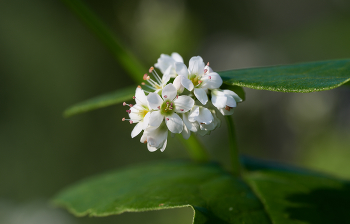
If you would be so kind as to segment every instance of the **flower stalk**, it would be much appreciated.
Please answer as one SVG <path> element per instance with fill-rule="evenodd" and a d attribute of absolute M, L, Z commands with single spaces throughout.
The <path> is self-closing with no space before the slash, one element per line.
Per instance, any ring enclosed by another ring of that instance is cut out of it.
<path fill-rule="evenodd" d="M 227 124 L 228 129 L 229 143 L 230 154 L 231 160 L 232 174 L 236 176 L 240 176 L 241 174 L 241 166 L 239 158 L 239 153 L 238 148 L 236 135 L 235 130 L 234 120 L 233 120 L 232 116 L 225 116 Z"/>
<path fill-rule="evenodd" d="M 181 143 L 185 145 L 190 157 L 191 157 L 192 160 L 198 162 L 207 162 L 209 159 L 209 157 L 204 147 L 203 146 L 193 134 L 186 140 L 180 136 L 177 136 Z"/>

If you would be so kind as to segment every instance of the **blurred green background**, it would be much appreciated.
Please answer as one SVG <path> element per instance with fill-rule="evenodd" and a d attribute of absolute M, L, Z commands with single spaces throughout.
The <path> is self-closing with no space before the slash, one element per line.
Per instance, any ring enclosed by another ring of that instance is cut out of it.
<path fill-rule="evenodd" d="M 59 190 L 83 178 L 109 170 L 142 162 L 187 157 L 186 149 L 175 139 L 170 138 L 166 152 L 148 152 L 145 145 L 139 143 L 139 137 L 131 140 L 130 133 L 134 126 L 120 120 L 126 116 L 125 107 L 118 105 L 65 119 L 61 115 L 68 106 L 92 97 L 134 84 L 102 43 L 59 1 L 32 0 L 0 1 L 0 223 L 11 224 L 32 224 L 52 223 L 56 224 L 105 223 L 188 223 L 192 222 L 192 212 L 189 208 L 140 213 L 130 213 L 104 218 L 76 218 L 62 210 L 51 207 L 47 202 Z M 261 0 L 233 1 L 147 0 L 123 1 L 115 0 L 86 2 L 147 67 L 151 67 L 162 53 L 179 52 L 187 63 L 191 56 L 200 55 L 205 61 L 209 61 L 214 71 L 239 68 L 342 58 L 350 58 L 350 2 L 345 0 L 301 0 L 295 1 Z M 234 113 L 240 150 L 243 154 L 327 172 L 343 178 L 350 178 L 350 87 L 342 87 L 330 91 L 306 94 L 269 92 L 246 89 L 246 101 L 240 104 Z M 200 139 L 205 145 L 213 159 L 228 165 L 227 134 L 225 124 L 208 136 Z"/>

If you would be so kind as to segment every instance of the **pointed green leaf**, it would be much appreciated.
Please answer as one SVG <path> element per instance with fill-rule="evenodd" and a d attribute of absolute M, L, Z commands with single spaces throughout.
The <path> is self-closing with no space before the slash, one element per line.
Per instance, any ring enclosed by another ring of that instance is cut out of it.
<path fill-rule="evenodd" d="M 78 114 L 105 107 L 112 105 L 117 104 L 130 99 L 134 96 L 136 87 L 128 87 L 126 88 L 117 90 L 117 91 L 96 97 L 82 102 L 72 106 L 65 110 L 64 115 L 65 117 L 69 117 Z"/>
<path fill-rule="evenodd" d="M 291 65 L 243 69 L 218 72 L 222 78 L 225 84 L 232 85 L 236 85 L 261 90 L 266 90 L 282 92 L 303 92 L 301 93 L 329 90 L 341 86 L 350 80 L 350 59 L 344 59 L 342 60 L 338 60 L 315 62 Z"/>
<path fill-rule="evenodd" d="M 196 164 L 185 162 L 163 162 L 135 167 L 114 172 L 83 181 L 67 189 L 55 197 L 54 202 L 58 205 L 65 207 L 71 212 L 78 216 L 90 215 L 91 216 L 105 216 L 127 212 L 134 212 L 183 207 L 192 207 L 194 211 L 194 224 L 229 224 L 238 223 L 253 224 L 257 223 L 262 224 L 271 224 L 259 199 L 255 196 L 247 185 L 239 178 L 235 178 L 216 165 L 212 164 Z"/>

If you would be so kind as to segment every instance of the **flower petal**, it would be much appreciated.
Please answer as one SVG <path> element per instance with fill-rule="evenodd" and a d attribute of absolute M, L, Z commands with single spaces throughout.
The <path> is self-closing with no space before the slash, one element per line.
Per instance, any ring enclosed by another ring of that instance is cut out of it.
<path fill-rule="evenodd" d="M 192 91 L 194 87 L 193 82 L 192 84 L 192 80 L 191 82 L 187 77 L 181 76 L 181 83 L 184 87 L 190 91 Z"/>
<path fill-rule="evenodd" d="M 147 97 L 147 102 L 148 100 L 149 106 L 150 108 L 155 110 L 160 109 L 157 107 L 160 107 L 163 102 L 162 98 L 156 93 L 149 93 Z"/>
<path fill-rule="evenodd" d="M 133 129 L 131 133 L 131 137 L 133 138 L 137 136 L 143 129 L 143 122 L 138 122 L 140 123 L 137 123 L 135 127 Z"/>
<path fill-rule="evenodd" d="M 160 69 L 163 74 L 164 74 L 166 70 L 170 67 L 174 66 L 175 61 L 171 56 L 163 54 L 162 53 L 159 59 L 158 57 L 157 63 L 154 65 L 155 67 Z"/>
<path fill-rule="evenodd" d="M 177 90 L 179 92 L 177 93 L 182 93 L 184 90 L 184 88 L 182 84 L 181 83 L 181 79 L 184 77 L 182 76 L 178 76 L 174 79 L 173 84 Z"/>
<path fill-rule="evenodd" d="M 193 132 L 197 132 L 199 128 L 199 126 L 198 122 L 194 121 L 195 122 L 190 122 L 188 116 L 188 114 L 183 114 L 183 121 L 185 125 L 187 128 L 188 129 Z"/>
<path fill-rule="evenodd" d="M 167 145 L 167 139 L 166 139 L 163 144 L 163 145 L 160 149 L 160 150 L 162 153 L 165 149 Z"/>
<path fill-rule="evenodd" d="M 163 74 L 162 81 L 162 85 L 164 85 L 168 83 L 173 74 L 172 75 L 172 70 L 174 70 L 173 66 L 169 66 L 171 67 L 167 67 L 169 68 L 167 69 L 166 70 Z"/>
<path fill-rule="evenodd" d="M 155 111 L 151 112 L 149 121 L 149 125 L 153 127 L 159 127 L 162 122 L 164 118 L 163 114 L 162 116 L 160 112 L 161 111 Z"/>
<path fill-rule="evenodd" d="M 203 88 L 194 88 L 194 94 L 199 101 L 204 105 L 207 103 L 208 99 L 208 98 L 207 94 Z"/>
<path fill-rule="evenodd" d="M 224 115 L 232 115 L 234 112 L 233 108 L 230 108 L 230 110 L 226 110 L 225 108 L 220 108 L 219 111 Z"/>
<path fill-rule="evenodd" d="M 227 96 L 226 105 L 230 107 L 236 107 L 237 104 L 233 97 L 229 96 Z"/>
<path fill-rule="evenodd" d="M 144 92 L 141 88 L 136 88 L 135 95 L 137 105 L 138 104 L 140 104 L 148 107 L 148 104 L 147 97 Z"/>
<path fill-rule="evenodd" d="M 142 121 L 143 125 L 142 128 L 145 129 L 148 127 L 150 119 L 151 112 L 148 112 L 143 119 L 143 123 Z"/>
<path fill-rule="evenodd" d="M 183 122 L 181 118 L 175 113 L 171 114 L 173 115 L 167 116 L 165 117 L 165 121 L 168 128 L 172 133 L 181 133 L 183 129 Z"/>
<path fill-rule="evenodd" d="M 196 122 L 196 117 L 200 116 L 199 115 L 200 110 L 199 112 L 199 106 L 194 105 L 190 112 L 189 111 L 189 115 L 188 118 L 189 122 Z"/>
<path fill-rule="evenodd" d="M 184 113 L 189 111 L 193 107 L 195 102 L 191 97 L 187 96 L 178 96 L 178 98 L 174 100 L 175 106 L 175 112 L 180 113 Z"/>
<path fill-rule="evenodd" d="M 204 75 L 204 69 L 205 65 L 202 58 L 199 56 L 194 56 L 196 57 L 192 57 L 189 62 L 189 67 L 188 69 L 190 74 Z"/>
<path fill-rule="evenodd" d="M 188 126 L 184 125 L 182 133 L 183 138 L 187 140 L 190 136 L 191 135 L 190 130 L 186 127 Z"/>
<path fill-rule="evenodd" d="M 147 144 L 147 147 L 150 152 L 154 152 L 158 149 L 157 148 L 152 146 L 149 144 Z"/>
<path fill-rule="evenodd" d="M 199 114 L 196 118 L 196 120 L 200 123 L 208 124 L 212 122 L 213 120 L 214 119 L 212 114 L 209 109 L 208 109 L 204 107 L 200 107 L 199 110 Z"/>
<path fill-rule="evenodd" d="M 176 62 L 178 63 L 175 63 L 175 69 L 177 74 L 183 76 L 188 77 L 188 70 L 185 64 L 180 62 Z"/>
<path fill-rule="evenodd" d="M 207 75 L 202 76 L 201 80 L 203 81 L 203 87 L 210 89 L 214 89 L 219 88 L 222 84 L 223 82 L 221 76 L 216 73 L 210 73 Z"/>
<path fill-rule="evenodd" d="M 234 92 L 230 90 L 223 90 L 223 92 L 227 95 L 228 95 L 232 96 L 235 100 L 237 102 L 242 102 L 242 99 Z"/>
<path fill-rule="evenodd" d="M 226 105 L 226 97 L 220 96 L 221 95 L 216 95 L 212 94 L 212 96 L 211 100 L 213 105 L 218 108 L 224 108 Z"/>
<path fill-rule="evenodd" d="M 167 84 L 163 89 L 162 92 L 162 96 L 164 100 L 168 100 L 173 101 L 173 100 L 176 96 L 177 94 L 177 90 L 175 86 L 171 83 Z"/>
<path fill-rule="evenodd" d="M 178 53 L 174 52 L 171 54 L 171 56 L 174 60 L 174 61 L 178 62 L 182 62 L 183 63 L 184 62 L 183 59 Z"/>

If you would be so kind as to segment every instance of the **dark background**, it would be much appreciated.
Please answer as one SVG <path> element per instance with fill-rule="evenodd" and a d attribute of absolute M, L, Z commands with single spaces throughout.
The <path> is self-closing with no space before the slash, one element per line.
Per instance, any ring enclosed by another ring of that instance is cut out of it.
<path fill-rule="evenodd" d="M 80 179 L 109 170 L 142 162 L 176 158 L 187 158 L 186 149 L 175 139 L 169 138 L 169 143 L 164 153 L 159 152 L 149 153 L 145 145 L 139 143 L 139 136 L 131 140 L 130 133 L 133 127 L 120 119 L 126 115 L 124 106 L 118 105 L 65 119 L 61 115 L 68 106 L 92 97 L 134 84 L 103 44 L 59 1 L 35 0 L 0 1 L 0 222 L 8 224 L 32 224 L 52 223 L 56 224 L 105 223 L 191 223 L 192 212 L 189 208 L 143 213 L 131 213 L 104 218 L 75 218 L 63 210 L 53 208 L 46 203 L 52 196 L 64 187 Z M 290 0 L 286 1 L 268 0 L 229 1 L 225 0 L 209 1 L 152 0 L 124 1 L 111 0 L 98 1 L 85 1 L 113 30 L 147 68 L 153 65 L 161 53 L 170 54 L 175 51 L 181 54 L 187 64 L 191 56 L 200 55 L 205 61 L 209 61 L 214 71 L 247 67 L 283 64 L 350 57 L 350 2 L 345 0 L 322 1 L 318 0 Z M 343 178 L 350 178 L 350 87 L 341 87 L 334 90 L 308 94 L 268 92 L 246 89 L 246 100 L 237 107 L 234 116 L 236 122 L 240 150 L 243 154 L 327 172 Z M 227 132 L 224 124 L 209 136 L 201 139 L 213 159 L 228 166 Z"/>

